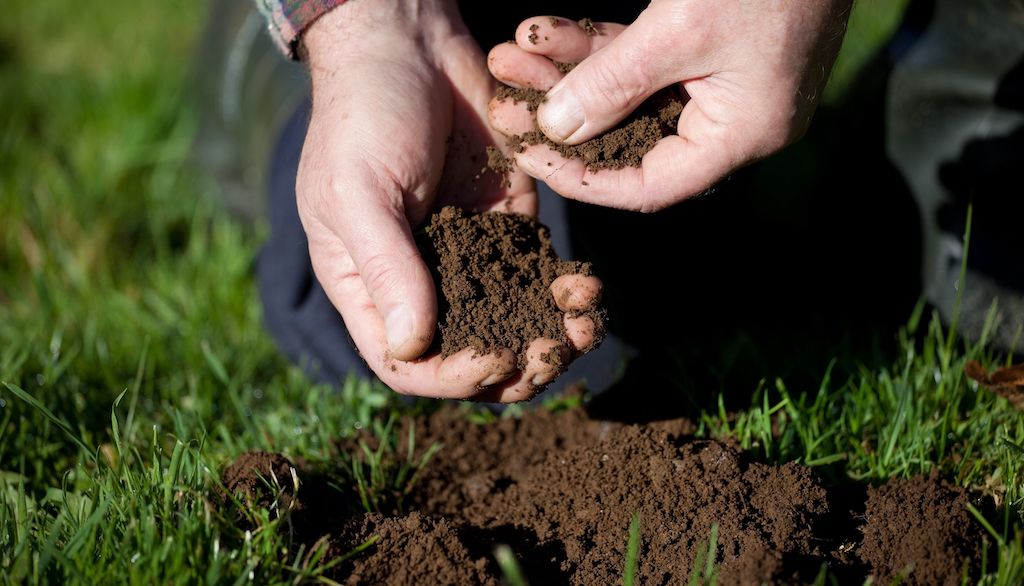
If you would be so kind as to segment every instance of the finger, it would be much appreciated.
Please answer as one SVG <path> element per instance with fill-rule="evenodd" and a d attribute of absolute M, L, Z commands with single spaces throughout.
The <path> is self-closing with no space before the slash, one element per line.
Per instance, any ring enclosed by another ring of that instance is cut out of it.
<path fill-rule="evenodd" d="M 530 88 L 542 91 L 547 91 L 562 79 L 562 74 L 554 63 L 545 57 L 525 51 L 513 43 L 505 43 L 495 46 L 490 52 L 487 60 L 489 70 L 494 77 L 508 85 L 519 88 Z"/>
<path fill-rule="evenodd" d="M 394 390 L 402 394 L 433 398 L 466 399 L 478 394 L 482 388 L 498 384 L 518 374 L 515 356 L 508 348 L 485 355 L 477 355 L 474 350 L 467 348 L 444 359 L 439 356 L 434 356 L 424 361 L 408 362 L 385 357 L 381 369 L 375 369 L 382 381 Z"/>
<path fill-rule="evenodd" d="M 606 46 L 625 29 L 625 25 L 614 23 L 594 23 L 598 34 L 589 34 L 574 21 L 559 17 L 539 16 L 524 20 L 517 29 L 515 37 L 517 46 L 528 52 L 543 55 L 550 59 L 565 63 L 576 63 L 584 60 L 592 54 Z"/>
<path fill-rule="evenodd" d="M 334 179 L 328 187 L 330 194 L 322 198 L 316 216 L 323 225 L 340 239 L 386 331 L 386 345 L 394 359 L 409 360 L 420 356 L 430 345 L 436 325 L 436 298 L 434 284 L 414 242 L 410 227 L 402 206 L 402 194 L 386 180 L 381 180 L 371 171 L 353 166 L 342 177 Z M 346 301 L 335 291 L 336 303 Z M 325 290 L 332 287 L 333 283 L 324 283 Z"/>
<path fill-rule="evenodd" d="M 568 274 L 556 278 L 549 287 L 557 305 L 563 312 L 592 310 L 600 301 L 603 289 L 603 285 L 600 279 L 594 276 L 578 274 Z"/>
<path fill-rule="evenodd" d="M 491 127 L 502 134 L 508 136 L 515 136 L 535 129 L 534 116 L 529 110 L 528 104 L 522 101 L 516 102 L 509 98 L 503 99 L 494 98 L 488 106 L 488 120 Z"/>
<path fill-rule="evenodd" d="M 577 353 L 585 353 L 590 351 L 598 340 L 600 336 L 598 323 L 597 325 L 593 318 L 587 315 L 571 316 L 567 314 L 564 318 L 564 325 L 566 332 L 571 344 Z"/>
<path fill-rule="evenodd" d="M 579 144 L 614 126 L 656 91 L 682 79 L 676 65 L 680 47 L 665 46 L 664 23 L 653 22 L 658 17 L 646 10 L 637 21 L 615 38 L 606 46 L 583 61 L 548 92 L 546 101 L 538 107 L 538 126 L 552 141 Z"/>
<path fill-rule="evenodd" d="M 520 372 L 518 375 L 509 379 L 504 383 L 485 389 L 470 399 L 476 402 L 499 403 L 509 404 L 529 401 L 542 391 L 540 388 L 530 385 Z"/>
<path fill-rule="evenodd" d="M 539 338 L 530 343 L 526 352 L 526 364 L 523 370 L 523 380 L 535 387 L 541 387 L 548 384 L 566 369 L 571 359 L 568 349 L 562 342 L 546 338 Z"/>
<path fill-rule="evenodd" d="M 531 343 L 526 352 L 526 366 L 521 375 L 510 379 L 503 384 L 479 393 L 472 400 L 491 402 L 512 403 L 527 401 L 533 398 L 566 369 L 571 359 L 570 351 L 565 344 L 551 339 L 540 338 Z"/>

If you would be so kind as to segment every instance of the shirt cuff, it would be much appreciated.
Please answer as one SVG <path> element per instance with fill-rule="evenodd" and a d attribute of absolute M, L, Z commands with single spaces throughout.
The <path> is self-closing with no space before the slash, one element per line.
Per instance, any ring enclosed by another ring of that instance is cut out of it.
<path fill-rule="evenodd" d="M 308 27 L 320 17 L 336 7 L 346 2 L 346 0 L 256 0 L 260 10 L 267 19 L 269 33 L 277 45 L 290 59 L 298 59 L 297 50 L 301 35 Z"/>

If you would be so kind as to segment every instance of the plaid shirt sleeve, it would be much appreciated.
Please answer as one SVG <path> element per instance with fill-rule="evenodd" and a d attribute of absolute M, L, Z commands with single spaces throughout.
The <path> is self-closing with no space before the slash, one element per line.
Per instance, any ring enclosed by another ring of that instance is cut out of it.
<path fill-rule="evenodd" d="M 272 38 L 283 52 L 292 59 L 297 58 L 296 51 L 301 33 L 317 19 L 332 9 L 344 3 L 347 0 L 255 0 L 257 6 L 268 22 L 268 29 Z"/>

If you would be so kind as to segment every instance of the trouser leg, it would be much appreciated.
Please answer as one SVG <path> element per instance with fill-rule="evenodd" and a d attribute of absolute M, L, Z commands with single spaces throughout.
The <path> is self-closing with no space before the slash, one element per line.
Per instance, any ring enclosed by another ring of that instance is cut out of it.
<path fill-rule="evenodd" d="M 924 241 L 922 275 L 925 294 L 948 323 L 953 318 L 963 251 L 962 244 L 969 204 L 974 207 L 967 279 L 962 288 L 963 302 L 961 310 L 962 331 L 972 338 L 979 337 L 989 305 L 998 297 L 1003 325 L 994 338 L 997 345 L 1007 350 L 1024 316 L 1024 232 L 1019 225 L 1024 216 L 1024 191 L 1020 180 L 1024 162 L 1024 2 L 1017 0 L 937 0 L 929 26 L 894 68 L 888 91 L 887 122 L 887 152 L 905 178 L 920 208 Z"/>

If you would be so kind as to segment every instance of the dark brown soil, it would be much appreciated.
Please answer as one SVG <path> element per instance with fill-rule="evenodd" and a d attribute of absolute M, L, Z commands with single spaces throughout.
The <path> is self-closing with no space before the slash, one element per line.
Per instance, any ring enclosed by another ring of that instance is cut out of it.
<path fill-rule="evenodd" d="M 814 580 L 822 565 L 828 565 L 840 582 L 860 584 L 869 575 L 882 584 L 911 567 L 903 583 L 922 584 L 958 583 L 964 567 L 970 576 L 977 576 L 983 534 L 966 512 L 967 495 L 935 476 L 892 481 L 879 488 L 829 487 L 809 468 L 793 463 L 776 466 L 753 461 L 731 445 L 691 437 L 695 427 L 684 419 L 634 426 L 590 418 L 582 408 L 560 412 L 532 411 L 520 420 L 505 419 L 489 424 L 473 424 L 458 409 L 448 408 L 416 420 L 417 446 L 443 444 L 405 504 L 405 513 L 368 514 L 342 510 L 342 494 L 305 504 L 304 514 L 318 515 L 317 529 L 299 537 L 309 544 L 329 534 L 334 554 L 346 553 L 376 534 L 380 539 L 365 552 L 337 568 L 335 578 L 353 584 L 422 582 L 460 584 L 497 583 L 501 576 L 491 554 L 496 543 L 510 545 L 532 584 L 612 584 L 621 582 L 630 518 L 639 513 L 642 527 L 637 584 L 687 583 L 699 551 L 706 551 L 713 526 L 718 528 L 714 556 L 721 584 L 806 583 Z M 299 495 L 326 494 L 311 479 Z"/>
<path fill-rule="evenodd" d="M 528 39 L 531 44 L 536 44 L 539 37 L 538 36 L 537 31 L 540 27 L 536 24 L 534 24 L 529 27 L 530 33 Z"/>
<path fill-rule="evenodd" d="M 553 61 L 559 71 L 562 73 L 567 73 L 573 70 L 579 64 L 576 62 L 569 63 L 565 62 Z"/>
<path fill-rule="evenodd" d="M 966 561 L 980 559 L 984 533 L 967 511 L 968 497 L 933 474 L 930 478 L 918 477 L 903 481 L 895 481 L 877 488 L 869 489 L 865 514 L 867 518 L 859 556 L 873 568 L 878 582 L 914 585 L 955 585 L 961 583 L 960 574 Z"/>
<path fill-rule="evenodd" d="M 236 459 L 222 474 L 223 489 L 227 494 L 221 495 L 224 502 L 230 502 L 233 496 L 243 507 L 266 509 L 272 512 L 275 516 L 282 511 L 295 508 L 299 505 L 294 499 L 295 492 L 292 471 L 295 467 L 289 460 L 280 454 L 264 452 L 248 452 Z M 239 520 L 244 517 L 239 510 Z"/>
<path fill-rule="evenodd" d="M 345 555 L 376 536 L 379 540 L 343 568 L 345 575 L 342 584 L 499 584 L 490 571 L 488 558 L 471 554 L 459 533 L 459 525 L 442 518 L 429 517 L 414 512 L 402 517 L 389 517 L 379 514 L 369 514 L 346 521 L 331 546 L 331 554 L 335 556 Z"/>
<path fill-rule="evenodd" d="M 439 286 L 439 351 L 446 357 L 469 347 L 482 356 L 500 348 L 509 348 L 523 361 L 527 345 L 537 338 L 553 339 L 568 344 L 564 324 L 564 314 L 556 305 L 549 286 L 557 277 L 568 274 L 591 274 L 590 264 L 560 260 L 555 253 L 548 230 L 534 219 L 524 215 L 493 212 L 472 214 L 453 207 L 447 207 L 432 216 L 426 228 L 421 248 Z M 603 311 L 590 312 L 595 324 L 604 324 Z"/>
<path fill-rule="evenodd" d="M 522 152 L 526 146 L 544 144 L 568 159 L 581 159 L 590 171 L 640 166 L 643 158 L 662 138 L 675 134 L 683 103 L 676 90 L 670 88 L 657 93 L 646 101 L 618 126 L 599 136 L 578 145 L 557 144 L 537 129 L 508 138 L 508 147 L 515 152 Z M 499 87 L 496 95 L 499 100 L 512 100 L 516 103 L 526 102 L 529 112 L 536 112 L 537 108 L 546 98 L 543 92 L 526 88 Z M 497 173 L 507 173 L 512 166 L 510 161 L 504 161 L 495 155 L 488 166 Z M 572 70 L 576 64 L 556 64 L 564 71 Z"/>

